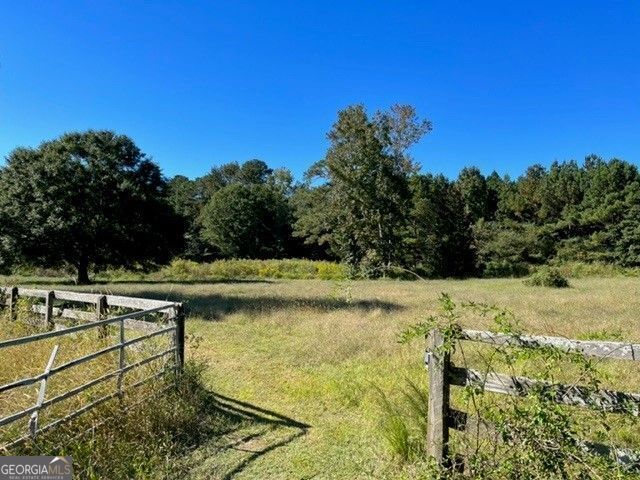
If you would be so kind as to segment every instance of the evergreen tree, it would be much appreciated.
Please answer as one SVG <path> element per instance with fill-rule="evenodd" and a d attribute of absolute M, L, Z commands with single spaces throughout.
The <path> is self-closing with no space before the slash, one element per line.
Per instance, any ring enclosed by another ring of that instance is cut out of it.
<path fill-rule="evenodd" d="M 461 194 L 464 201 L 464 208 L 466 216 L 472 224 L 482 218 L 487 218 L 489 215 L 489 193 L 486 180 L 477 167 L 466 167 L 460 172 L 457 182 L 457 186 Z"/>
<path fill-rule="evenodd" d="M 410 239 L 411 265 L 418 273 L 431 277 L 460 277 L 472 273 L 474 268 L 473 256 L 471 248 L 471 233 L 467 216 L 465 214 L 465 203 L 464 198 L 457 185 L 450 182 L 443 176 L 417 175 L 411 181 L 413 200 L 411 214 Z"/>

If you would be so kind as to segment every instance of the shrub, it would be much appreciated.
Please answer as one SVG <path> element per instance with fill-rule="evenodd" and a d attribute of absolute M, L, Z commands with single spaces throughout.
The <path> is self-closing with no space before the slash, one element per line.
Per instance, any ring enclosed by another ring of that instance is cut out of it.
<path fill-rule="evenodd" d="M 560 272 L 560 271 L 554 268 L 541 268 L 523 282 L 530 286 L 541 286 L 555 288 L 566 288 L 570 286 L 568 281 Z"/>
<path fill-rule="evenodd" d="M 194 281 L 249 279 L 268 278 L 301 279 L 343 280 L 349 277 L 346 266 L 337 262 L 300 259 L 272 259 L 268 260 L 236 259 L 217 260 L 209 263 L 197 262 L 185 259 L 174 259 L 170 264 L 153 271 L 144 270 L 140 268 L 127 269 L 123 268 L 111 268 L 95 274 L 95 280 L 100 281 L 132 282 L 145 281 L 156 281 L 160 282 L 173 281 Z M 72 278 L 64 269 L 38 269 L 22 267 L 12 271 L 12 277 L 5 280 L 5 284 L 31 283 L 40 281 L 42 277 L 51 278 L 58 278 L 62 281 Z"/>
<path fill-rule="evenodd" d="M 491 260 L 486 263 L 484 267 L 483 276 L 488 278 L 501 277 L 521 277 L 530 274 L 530 268 L 528 264 L 518 261 L 513 261 L 505 259 L 500 260 Z"/>

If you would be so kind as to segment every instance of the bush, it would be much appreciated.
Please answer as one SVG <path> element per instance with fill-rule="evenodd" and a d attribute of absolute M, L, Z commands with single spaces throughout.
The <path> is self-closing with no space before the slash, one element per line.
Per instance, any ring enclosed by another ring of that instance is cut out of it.
<path fill-rule="evenodd" d="M 566 288 L 570 286 L 568 280 L 562 275 L 558 269 L 554 268 L 541 268 L 523 282 L 530 286 L 541 286 L 555 288 Z"/>
<path fill-rule="evenodd" d="M 336 262 L 299 259 L 278 259 L 264 260 L 242 259 L 217 260 L 213 262 L 206 263 L 183 259 L 174 259 L 170 264 L 153 271 L 145 270 L 138 268 L 127 269 L 123 268 L 112 268 L 96 273 L 94 277 L 95 281 L 110 282 L 138 282 L 143 281 L 174 282 L 195 282 L 199 281 L 271 278 L 296 279 L 344 280 L 349 276 L 345 265 Z M 72 276 L 64 268 L 56 269 L 39 269 L 28 267 L 20 267 L 12 271 L 10 276 L 5 280 L 5 284 L 37 283 L 44 278 L 55 278 L 61 281 L 72 280 Z"/>

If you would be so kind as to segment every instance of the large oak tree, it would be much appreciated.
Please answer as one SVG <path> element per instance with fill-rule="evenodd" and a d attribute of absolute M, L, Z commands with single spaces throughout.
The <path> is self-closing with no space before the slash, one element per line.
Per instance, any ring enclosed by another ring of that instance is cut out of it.
<path fill-rule="evenodd" d="M 172 210 L 165 201 L 166 183 L 159 168 L 128 137 L 108 131 L 90 131 L 80 133 L 67 133 L 57 139 L 42 143 L 37 149 L 19 148 L 10 153 L 0 175 L 0 234 L 4 263 L 20 261 L 35 265 L 50 266 L 70 265 L 76 269 L 78 283 L 89 282 L 89 271 L 112 266 L 119 267 L 147 266 L 167 261 L 171 256 L 173 248 L 182 236 Z"/>

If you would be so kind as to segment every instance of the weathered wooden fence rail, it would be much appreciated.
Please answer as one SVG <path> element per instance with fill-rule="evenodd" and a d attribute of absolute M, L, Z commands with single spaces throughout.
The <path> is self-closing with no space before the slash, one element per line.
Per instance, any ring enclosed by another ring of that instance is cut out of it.
<path fill-rule="evenodd" d="M 0 427 L 11 424 L 29 416 L 28 433 L 5 444 L 3 448 L 8 448 L 72 419 L 111 399 L 118 397 L 122 398 L 126 390 L 131 390 L 154 380 L 172 369 L 179 373 L 184 366 L 184 340 L 185 332 L 183 307 L 181 303 L 129 297 L 54 290 L 50 291 L 11 287 L 0 287 L 0 306 L 7 308 L 9 321 L 17 321 L 20 299 L 27 299 L 27 310 L 41 316 L 42 331 L 28 336 L 0 340 L 0 350 L 21 345 L 30 345 L 36 342 L 72 335 L 90 330 L 96 330 L 96 338 L 105 338 L 107 328 L 115 325 L 118 329 L 118 342 L 61 364 L 54 365 L 60 346 L 54 346 L 47 364 L 41 374 L 19 379 L 0 386 L 0 395 L 18 388 L 40 383 L 37 400 L 33 406 L 0 418 Z M 46 398 L 48 380 L 55 375 L 115 351 L 118 351 L 118 367 L 83 384 L 62 392 L 51 398 Z M 114 391 L 88 403 L 45 425 L 39 425 L 39 411 L 113 379 L 117 379 Z M 127 365 L 126 354 L 127 348 L 164 335 L 169 336 L 169 348 Z M 125 388 L 123 378 L 126 373 L 160 359 L 168 359 L 163 368 Z M 142 333 L 127 340 L 126 331 Z M 42 305 L 28 303 L 35 298 L 45 301 Z M 116 312 L 116 316 L 109 316 L 110 312 Z M 124 309 L 133 311 L 122 313 Z M 81 305 L 73 307 L 70 303 Z"/>
<path fill-rule="evenodd" d="M 640 416 L 640 393 L 629 393 L 610 390 L 596 390 L 578 385 L 551 384 L 543 381 L 491 372 L 483 373 L 470 369 L 453 366 L 449 355 L 444 348 L 444 339 L 440 331 L 433 330 L 428 334 L 425 360 L 429 375 L 429 395 L 427 437 L 427 453 L 440 465 L 451 464 L 448 456 L 449 428 L 466 431 L 472 422 L 475 426 L 483 419 L 471 418 L 467 413 L 452 409 L 449 399 L 451 386 L 471 386 L 490 392 L 515 396 L 526 396 L 533 388 L 548 387 L 553 389 L 555 402 L 572 406 L 596 408 L 612 413 L 628 413 Z M 578 353 L 587 357 L 633 361 L 640 361 L 640 345 L 626 342 L 573 340 L 557 337 L 533 336 L 500 334 L 486 331 L 463 330 L 460 339 L 494 345 L 502 345 L 525 348 L 554 347 L 566 352 Z M 594 443 L 584 442 L 584 447 L 596 453 L 612 455 L 621 463 L 629 463 L 629 459 L 636 456 L 635 452 Z M 485 429 L 492 427 L 485 423 Z M 636 461 L 631 460 L 637 468 Z"/>

